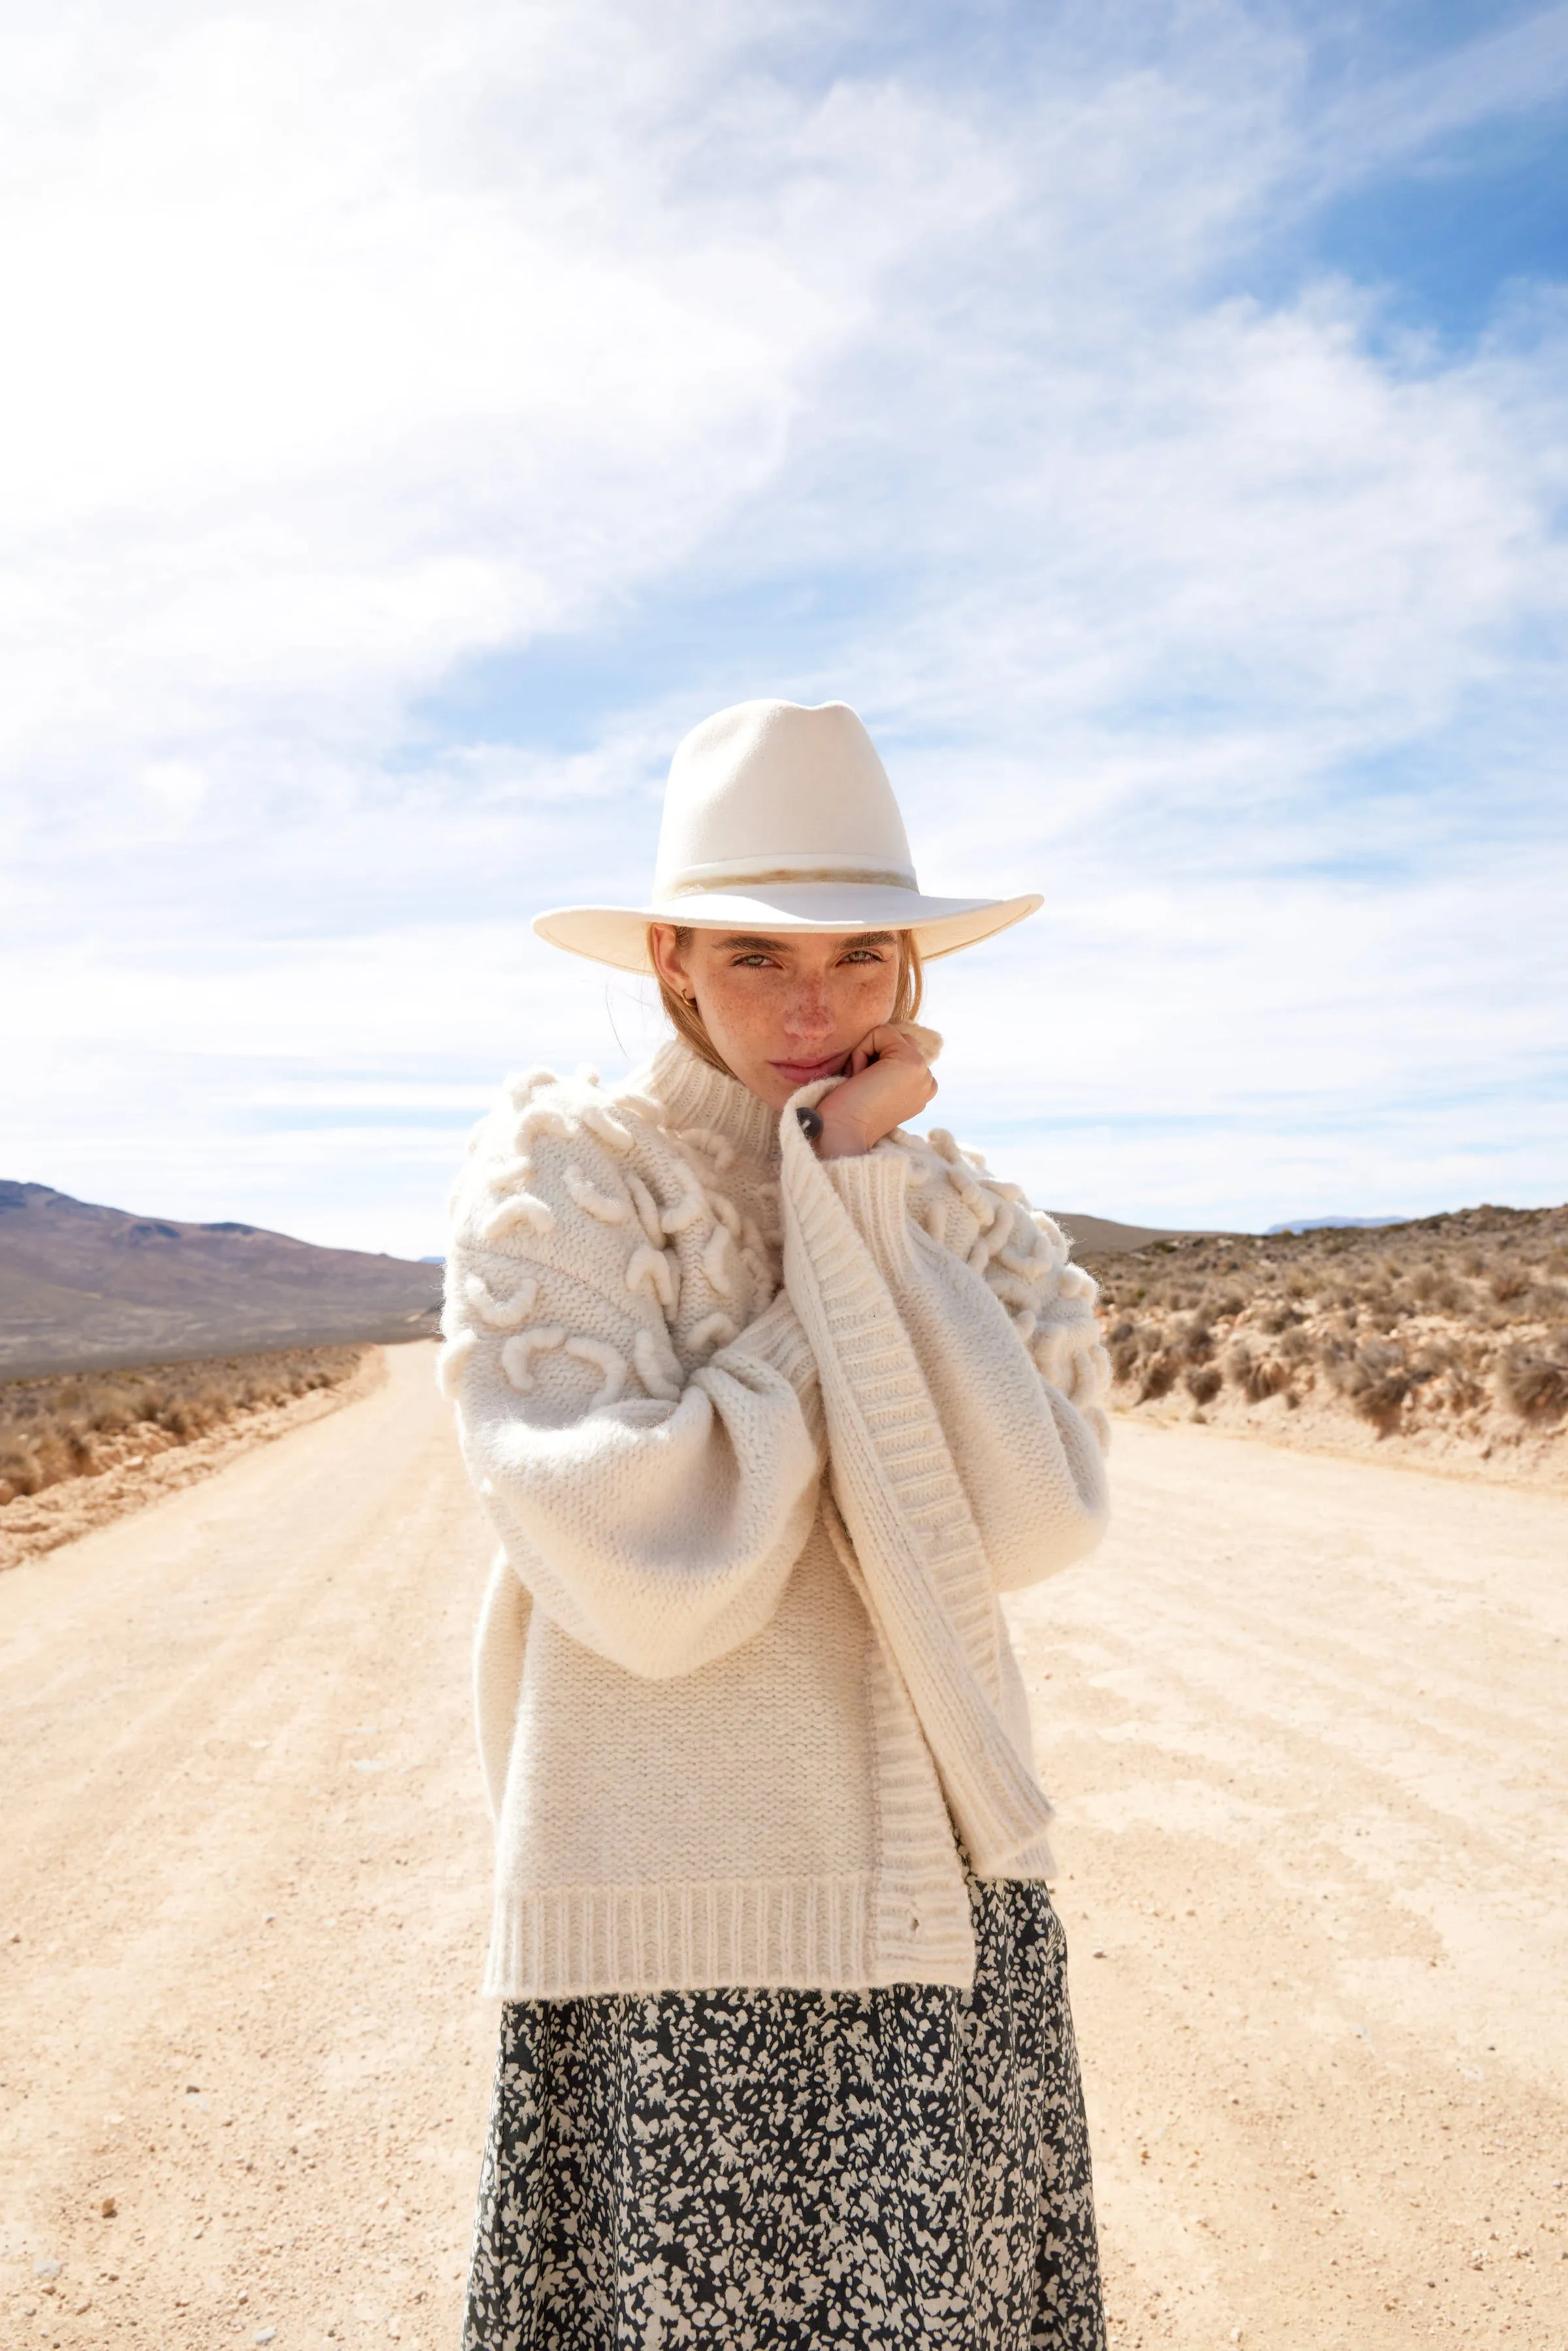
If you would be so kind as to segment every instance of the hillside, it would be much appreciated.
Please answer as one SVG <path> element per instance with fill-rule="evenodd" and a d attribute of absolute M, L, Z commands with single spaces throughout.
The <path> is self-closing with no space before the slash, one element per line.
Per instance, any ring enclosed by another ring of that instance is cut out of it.
<path fill-rule="evenodd" d="M 1187 1228 L 1150 1228 L 1126 1224 L 1092 1215 L 1053 1209 L 1052 1216 L 1071 1240 L 1073 1255 L 1081 1260 L 1092 1255 L 1117 1255 L 1161 1242 L 1207 1237 L 1191 1233 Z"/>
<path fill-rule="evenodd" d="M 1520 1211 L 1490 1205 L 1375 1229 L 1343 1228 L 1262 1237 L 1199 1235 L 1161 1240 L 1127 1252 L 1077 1251 L 1102 1284 L 1101 1311 L 1116 1379 L 1117 1406 L 1152 1419 L 1191 1418 L 1307 1449 L 1371 1451 L 1470 1474 L 1568 1483 L 1568 1207 Z"/>
<path fill-rule="evenodd" d="M 16 1376 L 330 1343 L 397 1340 L 430 1335 L 439 1310 L 442 1268 L 368 1253 L 326 1249 L 240 1223 L 198 1224 L 144 1217 L 75 1199 L 43 1185 L 0 1181 L 0 1376 Z"/>

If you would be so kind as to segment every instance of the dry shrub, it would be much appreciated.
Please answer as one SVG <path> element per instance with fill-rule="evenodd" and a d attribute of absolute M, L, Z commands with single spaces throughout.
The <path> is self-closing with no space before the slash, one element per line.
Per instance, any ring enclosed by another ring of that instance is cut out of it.
<path fill-rule="evenodd" d="M 1294 1306 L 1283 1303 L 1275 1303 L 1267 1308 L 1259 1317 L 1259 1327 L 1269 1335 L 1277 1335 L 1291 1329 L 1305 1321 L 1305 1315 Z"/>
<path fill-rule="evenodd" d="M 1261 1404 L 1289 1386 L 1291 1376 L 1290 1366 L 1276 1357 L 1256 1356 L 1246 1345 L 1237 1345 L 1231 1349 L 1226 1359 L 1225 1371 L 1231 1382 L 1242 1390 L 1249 1402 Z"/>
<path fill-rule="evenodd" d="M 1115 1376 L 1126 1403 L 1155 1399 L 1181 1382 L 1201 1409 L 1222 1392 L 1211 1380 L 1231 1379 L 1238 1402 L 1282 1395 L 1288 1406 L 1314 1388 L 1316 1404 L 1354 1412 L 1383 1434 L 1446 1414 L 1505 1416 L 1535 1427 L 1552 1444 L 1568 1437 L 1568 1207 L 1528 1211 L 1482 1206 L 1374 1232 L 1352 1228 L 1267 1238 L 1196 1235 L 1172 1245 L 1088 1260 L 1099 1281 Z"/>
<path fill-rule="evenodd" d="M 1413 1384 L 1411 1373 L 1398 1347 L 1373 1340 L 1361 1344 L 1352 1352 L 1330 1355 L 1327 1365 L 1331 1378 L 1359 1416 L 1370 1422 L 1382 1437 L 1389 1433 L 1397 1423 Z"/>
<path fill-rule="evenodd" d="M 108 1465 L 116 1439 L 144 1442 L 151 1451 L 190 1442 L 235 1418 L 342 1382 L 357 1369 L 365 1351 L 358 1346 L 286 1350 L 260 1356 L 210 1359 L 127 1370 L 0 1382 L 0 1505 Z"/>
<path fill-rule="evenodd" d="M 1180 1352 L 1188 1364 L 1200 1364 L 1207 1362 L 1213 1352 L 1214 1341 L 1212 1330 L 1207 1320 L 1198 1315 L 1177 1334 Z"/>
<path fill-rule="evenodd" d="M 1515 1347 L 1506 1352 L 1499 1367 L 1499 1388 L 1503 1401 L 1511 1411 L 1521 1417 L 1538 1421 L 1554 1420 L 1568 1410 L 1568 1348 L 1550 1355 Z"/>

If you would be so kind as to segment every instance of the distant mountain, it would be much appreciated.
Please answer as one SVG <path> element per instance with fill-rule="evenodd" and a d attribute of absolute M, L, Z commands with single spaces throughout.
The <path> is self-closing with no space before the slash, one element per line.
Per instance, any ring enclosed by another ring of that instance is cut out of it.
<path fill-rule="evenodd" d="M 443 1283 L 440 1266 L 321 1247 L 237 1222 L 200 1224 L 143 1217 L 77 1200 L 42 1185 L 0 1181 L 0 1377 L 308 1344 L 407 1339 L 434 1332 Z"/>
<path fill-rule="evenodd" d="M 1404 1216 L 1386 1216 L 1354 1217 L 1332 1216 L 1312 1219 L 1303 1219 L 1276 1224 L 1267 1228 L 1268 1235 L 1301 1235 L 1313 1231 L 1334 1229 L 1378 1229 L 1396 1227 L 1410 1220 Z"/>
<path fill-rule="evenodd" d="M 1124 1224 L 1093 1216 L 1056 1210 L 1050 1212 L 1073 1243 L 1075 1257 L 1090 1254 L 1112 1254 L 1137 1249 L 1157 1241 L 1189 1238 L 1190 1228 L 1159 1228 Z"/>

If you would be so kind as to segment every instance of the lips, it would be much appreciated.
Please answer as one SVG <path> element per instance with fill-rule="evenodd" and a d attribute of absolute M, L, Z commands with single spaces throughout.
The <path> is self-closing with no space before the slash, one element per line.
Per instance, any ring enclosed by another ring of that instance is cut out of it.
<path fill-rule="evenodd" d="M 841 1071 L 847 1058 L 846 1052 L 841 1051 L 825 1058 L 810 1061 L 774 1061 L 769 1065 L 795 1088 L 831 1075 L 837 1075 Z"/>

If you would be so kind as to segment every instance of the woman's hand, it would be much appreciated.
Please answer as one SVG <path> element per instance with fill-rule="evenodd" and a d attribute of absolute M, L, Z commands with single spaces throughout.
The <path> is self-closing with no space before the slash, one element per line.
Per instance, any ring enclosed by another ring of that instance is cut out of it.
<path fill-rule="evenodd" d="M 846 1079 L 823 1098 L 819 1107 L 823 1127 L 817 1147 L 821 1158 L 862 1155 L 878 1141 L 924 1109 L 936 1094 L 936 1082 L 916 1040 L 904 1027 L 889 1025 L 874 1029 L 851 1054 Z"/>

